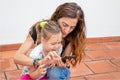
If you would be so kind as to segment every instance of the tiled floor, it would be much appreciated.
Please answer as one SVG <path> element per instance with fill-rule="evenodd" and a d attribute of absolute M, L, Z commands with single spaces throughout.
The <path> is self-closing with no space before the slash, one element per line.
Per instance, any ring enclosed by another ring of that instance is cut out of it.
<path fill-rule="evenodd" d="M 71 70 L 71 80 L 120 80 L 120 41 L 116 42 L 110 42 L 94 43 L 88 43 L 86 49 L 86 58 L 83 59 L 81 63 L 82 64 L 76 64 L 78 65 L 74 68 L 69 69 Z M 16 52 L 16 50 L 11 50 L 13 51 L 6 51 L 0 52 L 0 80 L 17 80 L 17 79 L 20 75 L 21 71 L 21 67 L 18 65 L 14 64 L 13 57 Z"/>

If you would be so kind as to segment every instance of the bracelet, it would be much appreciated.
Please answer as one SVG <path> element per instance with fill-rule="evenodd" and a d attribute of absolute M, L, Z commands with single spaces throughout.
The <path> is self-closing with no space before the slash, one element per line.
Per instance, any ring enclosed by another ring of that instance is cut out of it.
<path fill-rule="evenodd" d="M 33 61 L 33 65 L 35 69 L 38 68 L 39 64 L 38 61 L 40 60 L 35 58 Z"/>

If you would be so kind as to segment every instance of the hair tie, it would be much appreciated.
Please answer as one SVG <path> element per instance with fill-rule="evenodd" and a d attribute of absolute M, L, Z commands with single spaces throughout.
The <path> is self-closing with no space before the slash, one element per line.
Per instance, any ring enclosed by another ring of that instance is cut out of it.
<path fill-rule="evenodd" d="M 44 21 L 40 22 L 40 27 L 43 28 L 47 22 L 48 21 Z"/>

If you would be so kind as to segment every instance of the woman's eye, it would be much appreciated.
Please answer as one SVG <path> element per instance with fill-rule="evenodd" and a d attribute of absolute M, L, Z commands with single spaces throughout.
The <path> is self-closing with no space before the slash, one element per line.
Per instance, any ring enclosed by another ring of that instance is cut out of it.
<path fill-rule="evenodd" d="M 66 27 L 67 27 L 67 24 L 63 23 L 63 26 Z"/>
<path fill-rule="evenodd" d="M 74 29 L 74 27 L 71 27 L 71 29 Z"/>

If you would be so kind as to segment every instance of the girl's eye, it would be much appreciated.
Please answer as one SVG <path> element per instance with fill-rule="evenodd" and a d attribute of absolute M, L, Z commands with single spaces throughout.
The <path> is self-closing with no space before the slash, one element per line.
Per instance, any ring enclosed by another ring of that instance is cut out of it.
<path fill-rule="evenodd" d="M 55 45 L 57 43 L 51 43 L 51 45 Z"/>
<path fill-rule="evenodd" d="M 58 42 L 58 44 L 61 44 L 61 42 Z"/>

